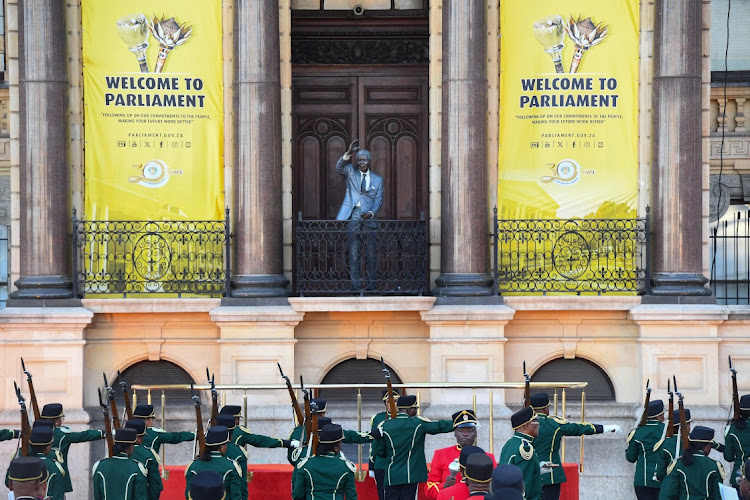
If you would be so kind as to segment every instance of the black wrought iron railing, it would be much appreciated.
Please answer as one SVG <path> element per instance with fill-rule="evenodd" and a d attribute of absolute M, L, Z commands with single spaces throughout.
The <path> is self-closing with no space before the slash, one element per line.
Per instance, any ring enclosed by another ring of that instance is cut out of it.
<path fill-rule="evenodd" d="M 716 223 L 709 231 L 711 254 L 711 277 L 710 286 L 718 304 L 733 305 L 750 305 L 750 213 L 744 209 L 729 214 Z"/>
<path fill-rule="evenodd" d="M 642 219 L 600 219 L 498 220 L 495 209 L 494 253 L 496 289 L 500 294 L 513 292 L 576 293 L 636 292 L 647 295 L 650 291 L 649 246 L 649 215 Z"/>
<path fill-rule="evenodd" d="M 370 295 L 419 295 L 428 293 L 428 228 L 423 216 L 421 220 L 363 220 L 358 222 L 326 220 L 303 220 L 300 212 L 294 229 L 295 249 L 295 291 L 300 295 L 343 295 L 347 294 Z"/>
<path fill-rule="evenodd" d="M 72 248 L 74 297 L 90 294 L 119 294 L 123 296 L 142 294 L 206 294 L 223 297 L 229 289 L 230 235 L 229 209 L 225 211 L 225 220 L 205 221 L 94 221 L 78 220 L 74 210 Z"/>

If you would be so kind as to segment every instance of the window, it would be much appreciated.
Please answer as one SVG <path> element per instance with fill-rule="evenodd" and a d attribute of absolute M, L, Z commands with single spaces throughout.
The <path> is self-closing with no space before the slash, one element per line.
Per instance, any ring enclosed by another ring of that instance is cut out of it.
<path fill-rule="evenodd" d="M 711 261 L 711 288 L 718 304 L 735 305 L 750 305 L 750 206 L 743 204 L 732 204 L 719 221 L 711 223 L 709 227 Z"/>
<path fill-rule="evenodd" d="M 546 363 L 533 374 L 531 382 L 588 382 L 588 386 L 584 389 L 586 393 L 586 401 L 615 401 L 615 395 L 614 388 L 608 376 L 598 365 L 581 358 L 569 359 L 559 358 Z M 582 389 L 577 389 L 566 390 L 566 404 L 580 402 Z M 562 393 L 558 390 L 558 406 L 562 401 Z M 549 391 L 550 400 L 552 405 L 554 391 Z M 536 392 L 542 392 L 532 390 L 532 394 Z"/>
<path fill-rule="evenodd" d="M 730 0 L 711 0 L 711 71 L 725 72 L 725 55 L 727 40 L 727 14 L 729 10 L 729 49 L 727 57 L 727 67 L 729 72 L 740 71 L 750 71 L 750 28 L 750 22 L 746 22 L 750 17 L 750 0 L 731 0 L 731 10 L 730 6 Z"/>
<path fill-rule="evenodd" d="M 380 361 L 373 359 L 358 360 L 353 358 L 340 363 L 332 368 L 323 379 L 321 384 L 350 384 L 354 383 L 369 384 L 382 384 L 384 389 L 362 389 L 362 397 L 363 403 L 382 402 L 382 392 L 385 388 L 385 380 Z M 331 402 L 350 405 L 356 405 L 357 389 L 349 389 L 341 390 L 335 389 L 321 389 L 318 396 L 325 399 L 329 405 Z M 401 383 L 401 378 L 386 364 L 391 374 L 391 383 L 396 384 Z"/>
<path fill-rule="evenodd" d="M 119 410 L 124 413 L 124 402 L 122 390 L 119 384 L 120 380 L 126 381 L 129 390 L 132 385 L 141 385 L 190 384 L 195 382 L 191 376 L 179 366 L 167 361 L 142 361 L 132 365 L 123 371 L 120 376 L 110 383 L 116 392 L 116 400 Z M 189 390 L 166 390 L 165 394 L 166 404 L 170 406 L 179 405 L 192 405 Z M 152 391 L 152 404 L 155 408 L 158 416 L 160 404 L 161 391 Z M 138 391 L 137 398 L 137 404 L 147 404 L 147 391 Z M 134 391 L 130 390 L 131 398 Z"/>

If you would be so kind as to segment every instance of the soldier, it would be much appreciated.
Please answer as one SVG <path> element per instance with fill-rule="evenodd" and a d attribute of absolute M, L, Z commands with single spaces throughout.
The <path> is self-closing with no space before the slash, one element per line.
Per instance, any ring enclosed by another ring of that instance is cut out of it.
<path fill-rule="evenodd" d="M 382 450 L 385 443 L 381 440 L 374 440 L 370 446 L 369 454 L 368 475 L 375 480 L 379 499 L 384 500 L 384 478 L 386 465 L 384 457 L 379 455 L 379 450 Z M 382 399 L 386 410 L 373 415 L 370 423 L 371 433 L 376 429 L 380 423 L 389 418 L 388 404 L 389 398 L 387 389 L 382 391 Z M 392 396 L 396 402 L 400 395 L 397 391 L 393 391 Z"/>
<path fill-rule="evenodd" d="M 690 433 L 689 439 L 690 445 L 680 458 L 672 462 L 668 468 L 667 475 L 663 482 L 659 496 L 659 500 L 682 500 L 694 498 L 699 499 L 718 500 L 722 499 L 719 487 L 725 476 L 723 468 L 719 463 L 708 457 L 713 444 L 714 430 L 707 427 L 697 425 Z"/>
<path fill-rule="evenodd" d="M 450 487 L 462 480 L 461 472 L 451 474 L 449 468 L 450 464 L 458 461 L 463 447 L 475 445 L 477 437 L 477 420 L 473 410 L 468 409 L 457 412 L 452 415 L 454 434 L 457 444 L 449 447 L 436 450 L 433 456 L 425 489 L 425 497 L 434 500 L 442 489 Z M 494 465 L 495 461 L 494 456 L 490 455 Z"/>
<path fill-rule="evenodd" d="M 52 500 L 64 500 L 65 496 L 65 486 L 64 481 L 65 471 L 61 464 L 55 460 L 50 452 L 54 433 L 52 427 L 43 425 L 37 425 L 32 429 L 29 440 L 31 455 L 40 459 L 44 464 L 48 473 L 48 478 L 46 482 L 46 491 L 45 496 Z"/>
<path fill-rule="evenodd" d="M 325 416 L 326 410 L 326 400 L 318 398 L 314 398 L 310 400 L 310 407 L 311 415 L 318 415 L 318 417 Z M 288 439 L 291 441 L 295 441 L 300 442 L 304 441 L 304 436 L 306 427 L 304 422 L 301 422 L 298 426 L 293 429 Z M 288 462 L 295 467 L 299 459 L 299 457 L 295 460 L 293 453 L 293 449 L 289 447 L 287 454 Z M 320 424 L 318 428 L 321 428 Z"/>
<path fill-rule="evenodd" d="M 229 434 L 229 443 L 227 443 L 227 450 L 225 456 L 227 458 L 236 464 L 237 468 L 240 470 L 243 482 L 247 484 L 247 468 L 248 462 L 246 452 L 241 448 L 232 442 L 233 432 L 236 426 L 236 421 L 234 415 L 225 413 L 221 413 L 217 416 L 216 425 L 227 427 Z M 247 488 L 244 488 L 242 492 L 242 498 L 243 500 L 247 499 Z"/>
<path fill-rule="evenodd" d="M 649 402 L 646 424 L 630 432 L 627 438 L 628 446 L 626 452 L 627 462 L 636 463 L 634 479 L 634 488 L 638 500 L 658 500 L 659 494 L 660 482 L 654 478 L 657 465 L 657 455 L 653 448 L 662 437 L 664 428 L 664 406 L 663 401 L 658 400 Z"/>
<path fill-rule="evenodd" d="M 52 450 L 55 454 L 55 458 L 63 467 L 65 472 L 64 479 L 64 489 L 66 494 L 73 491 L 72 484 L 69 471 L 67 458 L 69 449 L 73 443 L 77 443 L 100 440 L 105 438 L 105 431 L 97 430 L 89 430 L 78 432 L 73 432 L 67 426 L 63 426 L 64 413 L 62 404 L 56 403 L 44 405 L 41 414 L 41 418 L 49 422 L 53 422 L 54 428 L 53 427 L 54 436 L 52 446 Z"/>
<path fill-rule="evenodd" d="M 143 441 L 143 446 L 152 450 L 158 456 L 162 444 L 177 444 L 195 439 L 195 433 L 186 431 L 178 432 L 167 432 L 160 428 L 154 426 L 155 422 L 155 415 L 153 405 L 137 405 L 133 413 L 133 419 L 143 419 L 146 425 L 146 435 Z"/>
<path fill-rule="evenodd" d="M 486 496 L 486 500 L 524 500 L 524 481 L 522 472 L 517 466 L 506 464 L 501 464 L 494 469 L 492 477 L 492 496 Z"/>
<path fill-rule="evenodd" d="M 427 434 L 447 433 L 453 431 L 453 420 L 432 421 L 416 414 L 418 407 L 415 395 L 405 395 L 400 397 L 397 403 L 398 413 L 396 419 L 388 419 L 382 422 L 377 429 L 385 443 L 384 449 L 380 451 L 381 455 L 385 456 L 387 465 L 385 473 L 385 500 L 412 499 L 416 497 L 418 484 L 427 481 L 427 470 L 424 450 L 425 438 Z"/>
<path fill-rule="evenodd" d="M 585 423 L 572 423 L 562 418 L 555 416 L 549 416 L 550 406 L 550 401 L 547 393 L 536 393 L 529 398 L 532 409 L 536 412 L 539 425 L 539 432 L 534 442 L 534 447 L 541 460 L 550 462 L 558 466 L 549 468 L 541 475 L 542 483 L 542 500 L 559 500 L 560 496 L 561 485 L 566 479 L 559 452 L 563 436 L 576 436 L 606 433 L 621 433 L 620 427 L 616 425 L 604 425 Z"/>
<path fill-rule="evenodd" d="M 195 475 L 191 483 L 188 500 L 223 500 L 225 491 L 223 481 L 221 476 L 215 472 L 206 470 Z"/>
<path fill-rule="evenodd" d="M 214 426 L 209 428 L 205 438 L 206 448 L 202 455 L 191 463 L 185 472 L 186 482 L 185 498 L 188 499 L 192 480 L 201 471 L 209 470 L 218 473 L 223 479 L 227 500 L 242 500 L 243 489 L 247 492 L 247 484 L 243 479 L 238 465 L 225 457 L 229 440 L 229 430 L 223 426 Z"/>
<path fill-rule="evenodd" d="M 20 435 L 20 431 L 16 430 L 2 429 L 0 429 L 0 442 L 3 441 L 15 439 L 18 439 Z"/>
<path fill-rule="evenodd" d="M 219 415 L 231 415 L 234 419 L 234 423 L 232 427 L 227 426 L 230 430 L 230 434 L 232 443 L 241 448 L 248 445 L 258 448 L 276 448 L 280 447 L 293 448 L 297 446 L 291 441 L 253 433 L 247 428 L 240 424 L 241 410 L 240 406 L 234 405 L 227 405 L 220 410 Z M 229 423 L 227 419 L 225 423 Z"/>
<path fill-rule="evenodd" d="M 113 456 L 96 462 L 92 471 L 94 494 L 94 500 L 140 500 L 148 498 L 147 487 L 147 471 L 142 465 L 131 458 L 137 438 L 135 429 L 129 428 L 121 428 L 115 431 Z"/>
<path fill-rule="evenodd" d="M 750 394 L 740 397 L 740 418 L 729 426 L 725 433 L 725 440 L 724 459 L 728 462 L 734 462 L 730 479 L 730 483 L 733 487 L 737 488 L 739 481 L 738 477 L 742 466 L 750 457 L 750 427 L 748 427 L 748 417 L 750 417 Z"/>
<path fill-rule="evenodd" d="M 294 481 L 292 495 L 293 500 L 315 500 L 319 499 L 348 500 L 357 500 L 355 474 L 356 466 L 340 455 L 341 443 L 344 436 L 341 426 L 333 424 L 326 424 L 319 433 L 319 445 L 315 456 L 301 459 L 297 466 L 298 472 Z"/>
<path fill-rule="evenodd" d="M 465 470 L 468 457 L 475 453 L 485 453 L 483 449 L 479 447 L 471 445 L 472 446 L 465 446 L 461 448 L 458 462 L 460 475 L 464 476 L 452 486 L 442 488 L 438 494 L 437 500 L 448 500 L 452 499 L 457 500 L 462 500 L 468 498 L 469 494 L 469 489 L 465 480 Z"/>
<path fill-rule="evenodd" d="M 37 500 L 45 497 L 48 470 L 40 458 L 27 456 L 13 459 L 8 470 L 9 485 L 9 489 L 13 492 L 15 500 Z"/>
<path fill-rule="evenodd" d="M 531 407 L 526 407 L 511 416 L 511 424 L 514 430 L 514 435 L 504 444 L 499 460 L 499 464 L 508 464 L 517 466 L 521 470 L 524 480 L 525 500 L 541 500 L 541 462 L 532 444 L 538 435 L 539 425 L 536 414 Z"/>
<path fill-rule="evenodd" d="M 147 480 L 148 500 L 159 500 L 163 488 L 163 484 L 159 469 L 159 461 L 157 455 L 150 449 L 143 446 L 143 441 L 146 435 L 146 430 L 145 421 L 141 419 L 134 419 L 126 422 L 124 427 L 133 429 L 136 433 L 136 443 L 131 458 L 142 465 L 147 470 Z"/>
<path fill-rule="evenodd" d="M 465 477 L 469 492 L 469 498 L 478 497 L 484 499 L 486 494 L 490 493 L 490 484 L 494 467 L 494 462 L 490 457 L 483 453 L 469 455 L 467 459 L 465 471 Z"/>

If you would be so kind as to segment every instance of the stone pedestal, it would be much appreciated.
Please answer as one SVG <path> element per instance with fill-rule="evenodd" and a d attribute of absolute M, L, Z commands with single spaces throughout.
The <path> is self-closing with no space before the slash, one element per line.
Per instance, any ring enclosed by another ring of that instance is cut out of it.
<path fill-rule="evenodd" d="M 514 311 L 506 306 L 438 306 L 421 314 L 424 322 L 430 327 L 430 381 L 434 383 L 447 382 L 505 382 L 505 360 L 504 345 L 507 340 L 504 336 L 504 327 L 513 317 Z M 441 405 L 452 408 L 471 407 L 473 401 L 460 399 L 466 397 L 466 390 L 431 390 L 430 402 L 432 406 Z M 493 390 L 494 412 L 496 416 L 506 413 L 504 389 Z M 489 393 L 485 390 L 477 391 L 477 405 L 489 405 Z"/>
<path fill-rule="evenodd" d="M 642 305 L 631 310 L 628 317 L 639 325 L 639 332 L 641 374 L 639 380 L 633 380 L 634 384 L 640 383 L 643 393 L 647 379 L 654 392 L 651 399 L 666 397 L 667 382 L 672 376 L 676 376 L 679 390 L 691 405 L 719 405 L 722 387 L 720 383 L 720 367 L 725 366 L 725 360 L 719 360 L 719 345 L 718 326 L 729 318 L 729 310 L 726 306 L 708 305 Z"/>
<path fill-rule="evenodd" d="M 221 363 L 221 370 L 217 377 L 217 384 L 283 384 L 277 365 L 279 363 L 287 376 L 295 383 L 295 328 L 302 320 L 305 314 L 296 312 L 289 306 L 272 306 L 270 307 L 219 307 L 210 311 L 211 318 L 218 326 L 220 330 L 219 348 Z M 291 410 L 288 394 L 283 391 L 254 391 L 250 394 L 252 406 L 285 406 Z M 227 401 L 231 401 L 235 404 L 243 404 L 243 391 L 222 391 L 227 393 Z"/>

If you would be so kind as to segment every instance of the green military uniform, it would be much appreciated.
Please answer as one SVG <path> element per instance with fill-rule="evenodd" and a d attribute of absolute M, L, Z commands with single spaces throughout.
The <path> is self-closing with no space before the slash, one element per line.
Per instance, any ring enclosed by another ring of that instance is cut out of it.
<path fill-rule="evenodd" d="M 245 484 L 247 483 L 247 466 L 248 462 L 246 453 L 242 448 L 230 442 L 227 445 L 227 450 L 225 456 L 227 458 L 234 463 L 235 463 L 240 472 L 242 479 Z M 242 498 L 243 500 L 247 499 L 247 488 L 243 488 L 241 492 L 243 493 Z"/>
<path fill-rule="evenodd" d="M 385 444 L 383 440 L 373 440 L 370 446 L 369 456 L 370 466 L 374 470 L 385 470 L 387 465 L 384 455 Z M 381 423 L 389 418 L 389 414 L 387 411 L 383 411 L 374 415 L 371 419 L 371 431 L 374 431 Z"/>
<path fill-rule="evenodd" d="M 602 432 L 600 425 L 598 430 L 594 424 L 584 423 L 573 423 L 556 416 L 549 416 L 543 413 L 538 413 L 539 431 L 538 436 L 533 441 L 534 448 L 540 460 L 552 462 L 561 466 L 560 448 L 563 436 L 573 436 L 590 435 Z M 562 466 L 546 470 L 541 475 L 541 482 L 542 486 L 566 482 L 566 477 Z"/>
<path fill-rule="evenodd" d="M 247 445 L 259 448 L 276 448 L 284 446 L 284 441 L 281 439 L 253 433 L 246 427 L 239 425 L 233 429 L 232 443 L 240 447 Z"/>
<path fill-rule="evenodd" d="M 634 479 L 634 486 L 654 488 L 660 488 L 661 482 L 653 478 L 657 468 L 657 454 L 654 450 L 655 445 L 662 439 L 665 424 L 654 419 L 647 420 L 646 424 L 630 432 L 627 438 L 628 446 L 626 452 L 626 458 L 628 462 L 636 464 Z"/>
<path fill-rule="evenodd" d="M 383 447 L 378 451 L 385 459 L 385 487 L 425 482 L 428 476 L 424 448 L 425 439 L 426 435 L 430 435 L 453 432 L 453 421 L 449 419 L 445 420 L 432 421 L 421 416 L 412 417 L 404 413 L 399 413 L 395 419 L 387 419 L 381 422 L 378 428 L 383 437 Z M 399 400 L 399 405 L 410 396 L 402 396 Z"/>
<path fill-rule="evenodd" d="M 104 438 L 104 432 L 100 430 L 89 430 L 78 432 L 73 432 L 66 426 L 62 426 L 53 428 L 54 436 L 53 434 L 52 453 L 54 457 L 63 467 L 65 472 L 64 481 L 66 493 L 73 491 L 72 484 L 70 477 L 67 458 L 69 449 L 72 444 L 100 440 Z"/>
<path fill-rule="evenodd" d="M 323 455 L 300 459 L 297 467 L 298 473 L 295 478 L 293 485 L 292 498 L 296 500 L 316 500 L 321 499 L 344 500 L 357 500 L 356 482 L 354 473 L 356 469 L 354 465 L 343 457 L 331 452 Z"/>
<path fill-rule="evenodd" d="M 148 494 L 146 498 L 149 500 L 158 500 L 164 488 L 159 470 L 159 461 L 156 455 L 152 450 L 141 445 L 136 445 L 130 458 L 143 466 L 147 472 L 147 486 Z"/>
<path fill-rule="evenodd" d="M 39 453 L 35 455 L 44 462 L 48 472 L 46 495 L 50 500 L 64 500 L 65 494 L 65 487 L 64 478 L 66 474 L 62 465 L 58 462 L 49 456 Z"/>
<path fill-rule="evenodd" d="M 17 431 L 5 429 L 0 429 L 0 441 L 1 441 L 11 440 L 17 438 L 17 434 L 16 436 Z"/>
<path fill-rule="evenodd" d="M 146 429 L 146 436 L 144 437 L 143 446 L 151 449 L 158 455 L 162 444 L 177 444 L 195 439 L 195 433 L 186 431 L 176 432 L 168 432 L 156 427 L 150 427 Z"/>
<path fill-rule="evenodd" d="M 667 469 L 671 462 L 677 458 L 679 458 L 680 451 L 677 450 L 678 436 L 679 435 L 675 434 L 673 436 L 666 438 L 655 445 L 654 450 L 657 454 L 657 459 L 656 478 L 661 482 L 667 474 Z M 715 441 L 711 444 L 713 449 L 719 449 L 720 444 Z"/>
<path fill-rule="evenodd" d="M 750 457 L 750 419 L 746 419 L 744 429 L 738 428 L 736 423 L 731 424 L 725 433 L 725 447 L 723 455 L 727 462 L 733 462 L 732 472 L 730 478 L 730 484 L 735 487 L 739 486 L 737 481 L 738 473 L 746 462 Z"/>
<path fill-rule="evenodd" d="M 667 473 L 660 490 L 659 500 L 681 500 L 698 499 L 721 500 L 721 495 L 719 489 L 719 483 L 723 482 L 725 474 L 721 465 L 712 459 L 704 455 L 702 451 L 693 452 L 694 461 L 691 465 L 687 465 L 680 459 L 673 461 L 667 469 Z"/>
<path fill-rule="evenodd" d="M 305 445 L 297 448 L 290 448 L 288 451 L 288 459 L 294 467 L 292 474 L 292 484 L 293 486 L 298 472 L 297 466 L 302 459 L 308 458 L 308 449 L 309 445 Z M 373 440 L 372 436 L 368 433 L 349 430 L 343 430 L 343 443 L 350 444 L 364 444 L 372 442 Z M 290 438 L 299 440 L 299 438 Z M 304 430 L 304 426 L 302 426 L 303 432 Z M 310 455 L 313 455 L 312 450 Z"/>
<path fill-rule="evenodd" d="M 99 461 L 94 465 L 92 474 L 95 500 L 142 500 L 148 498 L 147 487 L 147 471 L 142 465 L 132 459 L 125 453 L 120 453 L 114 456 Z"/>
<path fill-rule="evenodd" d="M 209 470 L 217 473 L 223 478 L 226 494 L 226 500 L 243 500 L 242 491 L 247 492 L 247 483 L 242 480 L 241 473 L 238 465 L 217 451 L 212 451 L 210 455 L 210 460 L 206 461 L 200 459 L 193 461 L 185 472 L 186 480 L 185 499 L 189 497 L 190 484 L 193 477 L 198 473 L 205 470 Z"/>
<path fill-rule="evenodd" d="M 503 447 L 497 464 L 508 464 L 517 466 L 521 470 L 524 480 L 524 496 L 525 500 L 538 500 L 541 498 L 542 486 L 540 468 L 540 459 L 532 443 L 535 441 L 533 437 L 521 432 L 516 431 L 512 437 L 507 441 Z"/>

